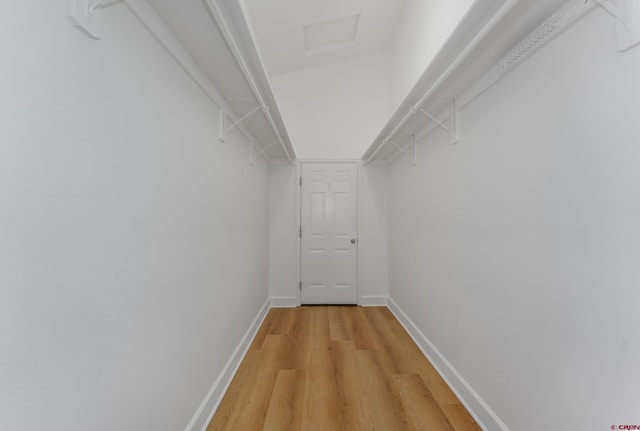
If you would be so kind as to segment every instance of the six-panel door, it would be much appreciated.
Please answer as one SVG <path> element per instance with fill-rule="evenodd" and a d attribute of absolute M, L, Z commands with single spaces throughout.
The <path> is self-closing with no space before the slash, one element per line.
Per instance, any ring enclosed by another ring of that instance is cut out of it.
<path fill-rule="evenodd" d="M 357 165 L 353 163 L 303 163 L 301 167 L 302 180 L 301 193 L 301 220 L 302 224 L 301 249 L 301 277 L 302 285 L 301 300 L 303 304 L 357 304 Z"/>

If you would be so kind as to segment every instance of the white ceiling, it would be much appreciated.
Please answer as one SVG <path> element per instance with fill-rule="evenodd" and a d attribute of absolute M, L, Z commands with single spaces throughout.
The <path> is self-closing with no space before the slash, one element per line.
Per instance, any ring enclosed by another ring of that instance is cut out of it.
<path fill-rule="evenodd" d="M 385 49 L 390 43 L 407 0 L 243 0 L 249 15 L 255 40 L 268 73 L 272 75 L 276 75 L 328 63 L 345 60 L 365 54 Z M 305 49 L 304 27 L 310 25 L 354 16 L 359 15 L 354 43 L 335 44 L 334 48 L 317 49 L 307 53 Z"/>

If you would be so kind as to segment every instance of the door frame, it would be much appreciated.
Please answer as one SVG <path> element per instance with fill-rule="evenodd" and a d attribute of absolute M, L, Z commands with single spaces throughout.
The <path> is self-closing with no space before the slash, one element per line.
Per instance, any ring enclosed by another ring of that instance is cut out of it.
<path fill-rule="evenodd" d="M 295 229 L 297 241 L 296 242 L 296 256 L 295 269 L 297 283 L 295 289 L 298 307 L 302 304 L 301 299 L 301 287 L 300 289 L 302 254 L 301 239 L 298 234 L 302 219 L 301 209 L 302 199 L 300 180 L 302 172 L 302 164 L 356 164 L 357 198 L 356 207 L 357 215 L 356 219 L 358 248 L 356 255 L 356 291 L 357 305 L 361 307 L 362 301 L 361 294 L 363 290 L 361 284 L 363 279 L 361 271 L 362 267 L 361 263 L 362 259 L 362 195 L 361 191 L 362 177 L 362 168 L 364 161 L 360 159 L 340 159 L 336 160 L 326 159 L 298 159 L 295 161 L 296 171 L 296 201 L 295 205 L 296 211 L 296 224 Z"/>

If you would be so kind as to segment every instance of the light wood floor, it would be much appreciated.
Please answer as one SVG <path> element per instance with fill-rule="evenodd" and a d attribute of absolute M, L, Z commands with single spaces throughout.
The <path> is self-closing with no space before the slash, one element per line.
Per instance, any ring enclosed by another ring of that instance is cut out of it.
<path fill-rule="evenodd" d="M 383 431 L 404 430 L 436 431 L 481 430 L 392 314 L 387 308 L 335 307 L 318 306 L 289 309 L 272 309 L 267 316 L 207 430 L 224 430 L 241 431 L 264 430 L 290 431 L 379 430 Z"/>

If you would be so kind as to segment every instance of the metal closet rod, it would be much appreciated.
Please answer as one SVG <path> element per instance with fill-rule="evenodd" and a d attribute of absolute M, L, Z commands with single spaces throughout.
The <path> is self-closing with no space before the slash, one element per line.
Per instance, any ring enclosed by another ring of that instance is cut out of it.
<path fill-rule="evenodd" d="M 404 126 L 411 116 L 420 110 L 427 100 L 458 67 L 480 43 L 486 36 L 496 25 L 520 0 L 508 0 L 472 40 L 439 77 L 436 81 L 414 106 L 411 107 L 409 111 L 400 121 L 376 149 L 371 156 L 367 158 L 366 162 L 369 163 L 396 133 Z"/>
<path fill-rule="evenodd" d="M 267 119 L 269 124 L 273 131 L 276 138 L 290 163 L 293 161 L 287 149 L 275 123 L 269 111 L 269 107 L 265 103 L 259 90 L 234 38 L 233 37 L 224 17 L 215 0 L 206 0 L 206 3 L 220 29 L 223 36 L 226 42 L 253 94 L 259 104 Z"/>

